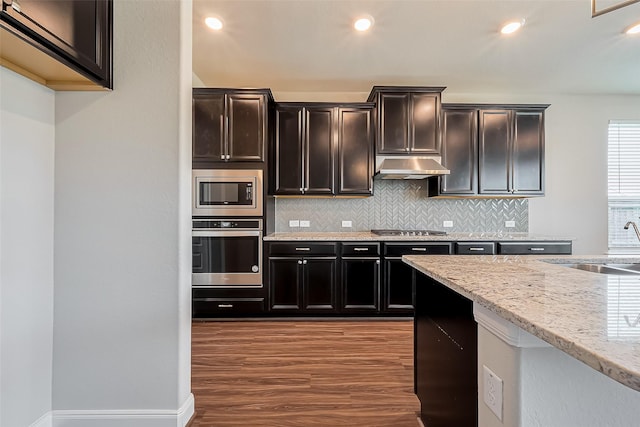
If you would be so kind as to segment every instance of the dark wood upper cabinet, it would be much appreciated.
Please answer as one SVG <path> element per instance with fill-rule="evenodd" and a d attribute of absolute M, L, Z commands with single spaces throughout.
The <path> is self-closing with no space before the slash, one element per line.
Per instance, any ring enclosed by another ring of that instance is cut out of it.
<path fill-rule="evenodd" d="M 299 106 L 289 106 L 277 105 L 275 113 L 276 132 L 275 143 L 274 142 L 275 159 L 272 176 L 274 182 L 273 186 L 275 194 L 302 194 L 304 186 L 303 181 L 303 142 L 304 138 L 303 113 L 303 108 Z"/>
<path fill-rule="evenodd" d="M 339 120 L 338 127 L 339 131 L 338 142 L 338 189 L 336 194 L 373 195 L 374 156 L 373 149 L 373 107 L 338 107 L 338 114 Z"/>
<path fill-rule="evenodd" d="M 275 120 L 274 167 L 271 193 L 279 195 L 372 195 L 373 160 L 372 149 L 373 140 L 372 123 L 373 105 L 368 104 L 288 103 L 278 103 L 276 107 Z"/>
<path fill-rule="evenodd" d="M 485 109 L 479 109 L 479 194 L 487 195 L 535 196 L 544 194 L 544 111 L 548 106 L 519 106 Z"/>
<path fill-rule="evenodd" d="M 442 113 L 442 163 L 452 172 L 448 175 L 442 175 L 440 183 L 440 195 L 472 195 L 477 194 L 478 189 L 477 185 L 478 181 L 477 165 L 478 153 L 478 126 L 477 122 L 478 110 L 472 107 L 451 107 L 443 106 Z"/>
<path fill-rule="evenodd" d="M 42 79 L 44 84 L 55 89 L 76 90 L 86 89 L 90 90 L 96 86 L 113 89 L 112 72 L 113 5 L 112 0 L 28 0 L 12 1 L 3 0 L 0 15 L 2 58 L 11 69 L 23 70 Z M 52 69 L 46 65 L 49 60 L 46 56 L 51 57 L 69 67 L 69 74 L 62 72 L 62 76 L 51 76 Z M 30 55 L 31 45 L 46 55 L 42 57 Z M 69 81 L 55 81 L 56 78 Z"/>
<path fill-rule="evenodd" d="M 205 163 L 232 162 L 260 162 L 264 161 L 268 135 L 268 120 L 269 106 L 273 99 L 271 93 L 268 89 L 235 89 L 195 88 L 193 92 L 193 162 Z"/>
<path fill-rule="evenodd" d="M 416 154 L 435 155 L 440 154 L 440 138 L 439 129 L 441 102 L 441 93 L 444 87 L 392 87 L 374 86 L 367 101 L 377 103 L 377 154 Z"/>
<path fill-rule="evenodd" d="M 274 189 L 274 194 L 326 194 L 331 195 L 334 190 L 335 138 L 334 134 L 335 110 L 332 106 L 317 104 L 277 104 L 276 109 L 276 119 Z"/>
<path fill-rule="evenodd" d="M 451 170 L 451 175 L 429 178 L 429 195 L 434 196 L 474 196 L 523 197 L 544 195 L 544 150 L 545 144 L 544 113 L 548 105 L 530 104 L 505 104 L 497 105 L 475 104 L 444 104 L 442 112 L 442 164 Z"/>

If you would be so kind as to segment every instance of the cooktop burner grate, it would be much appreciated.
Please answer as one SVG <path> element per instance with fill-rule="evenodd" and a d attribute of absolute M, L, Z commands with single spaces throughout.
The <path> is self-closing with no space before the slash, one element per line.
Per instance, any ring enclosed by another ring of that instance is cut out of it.
<path fill-rule="evenodd" d="M 370 232 L 375 235 L 384 236 L 440 236 L 448 234 L 444 231 L 434 230 L 411 230 L 389 229 L 375 229 Z"/>

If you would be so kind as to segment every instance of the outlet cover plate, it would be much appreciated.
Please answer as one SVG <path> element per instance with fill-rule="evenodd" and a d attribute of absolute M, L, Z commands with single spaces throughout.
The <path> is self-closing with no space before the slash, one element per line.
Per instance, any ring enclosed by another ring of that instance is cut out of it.
<path fill-rule="evenodd" d="M 502 379 L 489 369 L 487 366 L 483 365 L 483 394 L 484 402 L 500 421 L 502 421 L 503 399 L 503 383 Z"/>
<path fill-rule="evenodd" d="M 516 226 L 515 221 L 505 221 L 505 227 L 508 228 L 514 228 Z"/>
<path fill-rule="evenodd" d="M 298 220 L 289 220 L 289 227 L 300 227 L 300 221 Z"/>
<path fill-rule="evenodd" d="M 347 220 L 343 220 L 342 222 L 341 220 L 341 226 L 344 227 L 348 228 L 352 227 L 352 221 Z"/>
<path fill-rule="evenodd" d="M 304 227 L 306 228 L 310 227 L 310 221 L 308 220 L 300 220 L 300 227 Z"/>
<path fill-rule="evenodd" d="M 448 228 L 452 228 L 453 226 L 453 221 L 448 220 L 444 220 L 446 221 L 443 221 L 443 227 Z"/>

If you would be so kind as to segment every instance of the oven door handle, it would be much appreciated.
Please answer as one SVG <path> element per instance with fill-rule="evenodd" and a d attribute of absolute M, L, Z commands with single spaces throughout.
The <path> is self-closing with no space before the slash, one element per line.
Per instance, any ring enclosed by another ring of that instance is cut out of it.
<path fill-rule="evenodd" d="M 235 237 L 256 236 L 260 238 L 262 237 L 262 231 L 256 230 L 248 230 L 242 231 L 229 229 L 224 231 L 196 230 L 192 230 L 192 237 Z"/>

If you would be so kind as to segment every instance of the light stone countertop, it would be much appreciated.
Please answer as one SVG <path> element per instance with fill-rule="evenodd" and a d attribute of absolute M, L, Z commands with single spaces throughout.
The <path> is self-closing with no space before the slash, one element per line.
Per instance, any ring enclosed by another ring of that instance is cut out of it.
<path fill-rule="evenodd" d="M 560 263 L 640 263 L 640 257 L 572 256 L 431 256 L 409 255 L 402 258 L 405 262 L 448 287 L 596 370 L 635 390 L 640 391 L 640 276 L 623 276 L 594 273 L 556 265 Z"/>
<path fill-rule="evenodd" d="M 264 237 L 264 241 L 569 241 L 574 239 L 565 237 L 539 235 L 526 233 L 473 232 L 465 233 L 456 232 L 441 236 L 379 236 L 367 231 L 360 232 L 278 232 L 269 234 Z"/>

